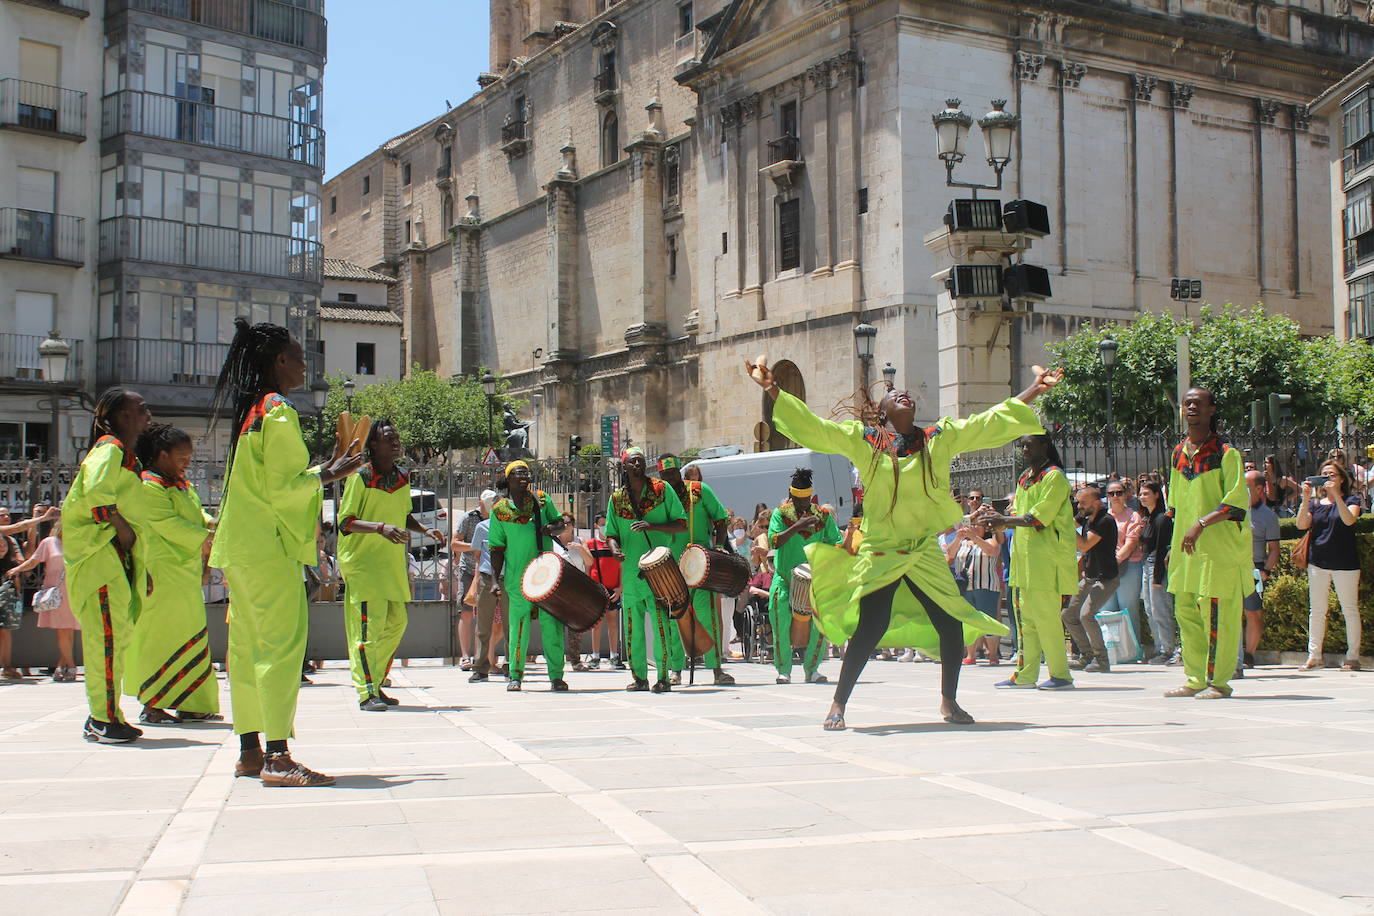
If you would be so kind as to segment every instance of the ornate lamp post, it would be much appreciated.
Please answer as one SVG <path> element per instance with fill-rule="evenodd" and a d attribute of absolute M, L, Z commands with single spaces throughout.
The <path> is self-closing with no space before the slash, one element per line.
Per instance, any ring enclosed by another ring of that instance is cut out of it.
<path fill-rule="evenodd" d="M 856 353 L 861 363 L 862 377 L 862 386 L 866 392 L 869 384 L 870 365 L 873 358 L 876 337 L 878 332 L 877 328 L 867 323 L 862 323 L 852 328 L 855 341 Z"/>
<path fill-rule="evenodd" d="M 1107 416 L 1107 455 L 1109 463 L 1114 464 L 1114 430 L 1112 381 L 1118 353 L 1119 344 L 1109 333 L 1100 340 L 1098 346 L 1099 358 L 1107 373 L 1106 410 Z M 1116 470 L 1113 466 L 1108 471 Z"/>
<path fill-rule="evenodd" d="M 956 181 L 953 176 L 955 166 L 965 159 L 968 133 L 973 122 L 972 118 L 960 109 L 960 99 L 947 99 L 947 108 L 931 116 L 937 136 L 937 156 L 946 164 L 946 186 L 993 190 L 1001 190 L 1003 170 L 1011 162 L 1015 133 L 1019 125 L 1019 117 L 1004 110 L 1006 99 L 992 100 L 992 110 L 978 120 L 978 124 L 983 135 L 987 164 L 993 168 L 996 175 L 996 183 L 992 185 Z"/>

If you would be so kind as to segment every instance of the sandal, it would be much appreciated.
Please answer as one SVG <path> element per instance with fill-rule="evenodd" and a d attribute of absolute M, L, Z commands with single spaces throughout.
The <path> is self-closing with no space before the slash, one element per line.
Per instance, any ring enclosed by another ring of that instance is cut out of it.
<path fill-rule="evenodd" d="M 201 713 L 185 712 L 177 711 L 180 718 L 183 722 L 198 721 L 224 721 L 224 715 L 217 713 Z"/>
<path fill-rule="evenodd" d="M 182 721 L 179 717 L 165 710 L 154 707 L 146 707 L 141 713 L 139 718 L 142 723 L 151 725 L 178 724 Z"/>
<path fill-rule="evenodd" d="M 843 713 L 832 713 L 825 718 L 822 724 L 823 730 L 831 731 L 846 730 L 847 728 Z"/>

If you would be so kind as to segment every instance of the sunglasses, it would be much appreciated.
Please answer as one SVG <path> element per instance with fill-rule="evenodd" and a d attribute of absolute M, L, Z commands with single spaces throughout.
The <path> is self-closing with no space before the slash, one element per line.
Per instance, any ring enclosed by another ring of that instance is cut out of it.
<path fill-rule="evenodd" d="M 1125 490 L 1115 490 L 1113 491 L 1108 491 L 1107 494 L 1109 496 L 1125 496 Z"/>

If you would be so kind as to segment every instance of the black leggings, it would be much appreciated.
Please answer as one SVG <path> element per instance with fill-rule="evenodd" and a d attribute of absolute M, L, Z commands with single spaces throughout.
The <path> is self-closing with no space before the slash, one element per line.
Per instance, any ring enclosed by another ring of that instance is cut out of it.
<path fill-rule="evenodd" d="M 940 637 L 942 697 L 955 701 L 964 652 L 962 624 L 942 609 L 909 578 L 904 577 L 860 599 L 858 625 L 847 646 L 833 700 L 842 706 L 846 704 L 861 672 L 890 624 L 893 603 L 898 587 L 904 582 L 920 602 Z"/>

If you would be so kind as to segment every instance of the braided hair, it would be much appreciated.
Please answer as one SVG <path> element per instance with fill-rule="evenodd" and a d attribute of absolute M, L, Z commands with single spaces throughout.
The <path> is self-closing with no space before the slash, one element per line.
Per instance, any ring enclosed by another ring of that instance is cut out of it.
<path fill-rule="evenodd" d="M 370 462 L 373 457 L 373 444 L 380 438 L 380 434 L 383 429 L 389 428 L 395 430 L 399 433 L 392 421 L 386 418 L 378 418 L 373 421 L 369 430 L 367 439 L 364 445 Z"/>
<path fill-rule="evenodd" d="M 232 442 L 236 443 L 239 434 L 251 410 L 262 397 L 273 390 L 275 383 L 273 371 L 277 357 L 291 345 L 291 336 L 285 327 L 265 322 L 251 325 L 243 316 L 235 318 L 236 332 L 216 383 L 212 405 L 212 415 L 217 420 L 226 410 L 231 411 L 234 424 Z"/>
<path fill-rule="evenodd" d="M 183 430 L 170 424 L 160 423 L 151 423 L 140 437 L 135 448 L 136 455 L 145 469 L 154 467 L 157 457 L 164 452 L 169 452 L 180 445 L 192 443 L 191 436 Z"/>
<path fill-rule="evenodd" d="M 110 417 L 121 408 L 135 391 L 121 387 L 111 387 L 101 393 L 95 403 L 92 422 L 89 435 L 88 448 L 93 448 L 98 440 L 105 435 L 115 435 Z"/>
<path fill-rule="evenodd" d="M 812 488 L 813 471 L 809 468 L 795 468 L 791 478 L 791 487 L 804 490 Z"/>
<path fill-rule="evenodd" d="M 882 455 L 886 454 L 892 456 L 892 495 L 888 510 L 889 514 L 895 509 L 900 483 L 900 473 L 898 465 L 898 448 L 904 444 L 909 447 L 908 455 L 917 454 L 921 456 L 921 481 L 923 491 L 928 495 L 935 481 L 932 463 L 926 447 L 928 438 L 926 431 L 918 425 L 914 425 L 912 434 L 905 437 L 897 435 L 887 424 L 887 418 L 878 401 L 873 400 L 872 390 L 879 382 L 859 389 L 849 398 L 838 403 L 832 412 L 832 416 L 848 415 L 863 425 L 865 437 L 873 450 L 868 470 L 870 476 L 875 476 L 880 468 Z"/>

